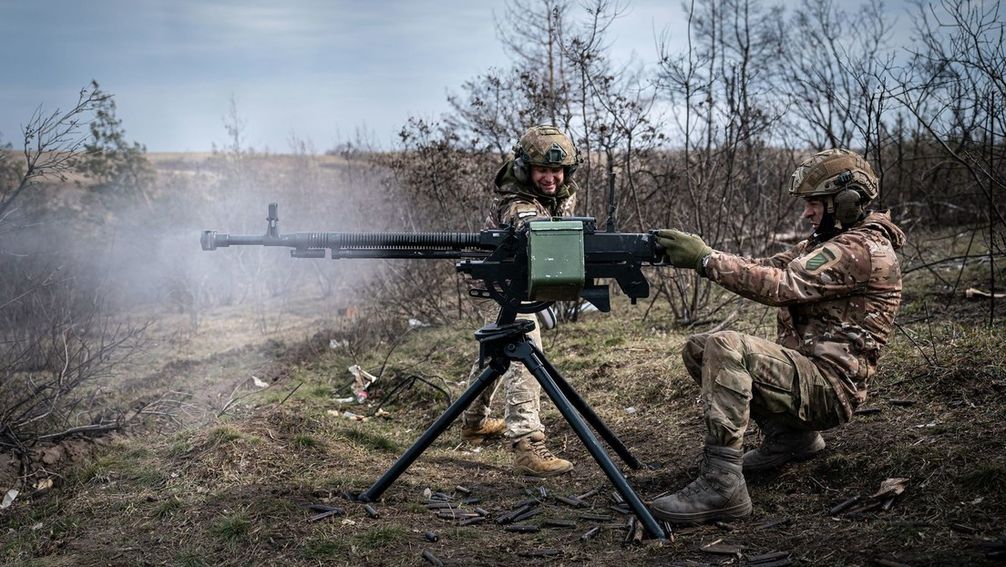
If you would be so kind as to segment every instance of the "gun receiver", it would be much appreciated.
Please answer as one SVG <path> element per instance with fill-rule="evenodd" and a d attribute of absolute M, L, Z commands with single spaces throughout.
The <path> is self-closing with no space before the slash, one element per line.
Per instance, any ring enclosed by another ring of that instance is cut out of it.
<path fill-rule="evenodd" d="M 274 246 L 291 248 L 291 256 L 297 258 L 324 258 L 328 249 L 332 258 L 454 259 L 456 270 L 484 283 L 486 288 L 469 290 L 473 297 L 491 298 L 501 305 L 522 313 L 536 312 L 553 300 L 581 297 L 603 311 L 611 310 L 608 285 L 595 285 L 594 280 L 602 278 L 614 279 L 633 303 L 649 295 L 649 285 L 640 268 L 644 265 L 663 265 L 663 251 L 656 243 L 652 233 L 596 232 L 596 221 L 588 216 L 530 222 L 519 230 L 509 227 L 472 233 L 436 232 L 412 233 L 367 233 L 303 232 L 280 234 L 278 228 L 278 205 L 272 202 L 268 207 L 267 228 L 265 235 L 233 235 L 206 230 L 201 235 L 201 246 L 205 252 L 232 246 Z"/>

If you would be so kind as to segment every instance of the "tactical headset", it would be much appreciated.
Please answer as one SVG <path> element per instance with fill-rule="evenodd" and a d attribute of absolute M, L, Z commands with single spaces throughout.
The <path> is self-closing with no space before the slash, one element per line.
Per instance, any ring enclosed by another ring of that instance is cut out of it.
<path fill-rule="evenodd" d="M 864 212 L 865 193 L 853 181 L 853 175 L 851 171 L 846 171 L 835 177 L 835 184 L 844 188 L 833 196 L 833 210 L 834 218 L 840 222 L 845 228 L 861 219 Z"/>

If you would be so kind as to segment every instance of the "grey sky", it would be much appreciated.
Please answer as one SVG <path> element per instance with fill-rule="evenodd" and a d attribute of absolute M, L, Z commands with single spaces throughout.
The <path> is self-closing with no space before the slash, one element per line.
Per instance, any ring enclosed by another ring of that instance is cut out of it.
<path fill-rule="evenodd" d="M 70 106 L 80 88 L 96 78 L 105 90 L 114 93 L 128 139 L 145 143 L 151 151 L 200 151 L 225 142 L 223 120 L 233 96 L 246 126 L 246 142 L 257 149 L 287 152 L 291 135 L 312 142 L 319 152 L 353 136 L 354 129 L 365 127 L 379 145 L 388 146 L 409 116 L 434 117 L 447 110 L 446 92 L 457 91 L 464 81 L 493 67 L 506 67 L 509 62 L 494 32 L 494 14 L 502 14 L 506 1 L 440 0 L 436 1 L 378 0 L 363 3 L 346 0 L 288 0 L 282 3 L 257 0 L 107 0 L 88 2 L 65 0 L 0 0 L 0 53 L 4 54 L 4 76 L 0 97 L 0 140 L 17 142 L 19 127 L 40 103 L 47 109 Z M 678 1 L 634 0 L 610 32 L 614 57 L 625 62 L 633 52 L 645 63 L 655 60 L 654 32 L 668 27 L 676 40 L 684 28 Z"/>
<path fill-rule="evenodd" d="M 435 116 L 447 109 L 446 93 L 492 66 L 503 67 L 509 63 L 494 33 L 493 14 L 504 11 L 503 1 L 440 0 L 436 3 L 395 0 L 364 2 L 310 0 L 279 3 L 229 0 L 193 1 L 114 0 L 97 2 L 4 0 L 0 20 L 0 52 L 4 53 L 5 82 L 0 93 L 0 136 L 7 141 L 18 140 L 18 129 L 39 103 L 50 109 L 71 104 L 77 91 L 93 78 L 114 95 L 129 139 L 146 143 L 151 151 L 204 150 L 226 138 L 222 122 L 233 96 L 246 125 L 246 142 L 257 148 L 286 151 L 291 134 L 312 141 L 318 150 L 331 147 L 338 138 L 350 138 L 357 127 L 366 127 L 380 145 L 388 144 L 410 115 Z M 668 19 L 672 11 L 639 4 L 619 24 L 626 35 L 618 39 L 619 52 L 626 54 L 634 48 L 651 53 L 654 18 Z"/>

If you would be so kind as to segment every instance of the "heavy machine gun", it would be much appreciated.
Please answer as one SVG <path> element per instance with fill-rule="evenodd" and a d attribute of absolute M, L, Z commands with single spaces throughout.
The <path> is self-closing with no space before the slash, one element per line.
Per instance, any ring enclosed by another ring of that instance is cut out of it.
<path fill-rule="evenodd" d="M 208 251 L 230 246 L 249 245 L 291 248 L 290 255 L 296 258 L 324 258 L 329 250 L 331 258 L 438 259 L 457 259 L 456 270 L 486 284 L 485 288 L 470 290 L 472 296 L 493 299 L 505 309 L 512 309 L 518 313 L 538 312 L 545 302 L 583 298 L 605 312 L 610 310 L 609 286 L 594 283 L 599 279 L 614 279 L 634 304 L 637 299 L 648 297 L 649 285 L 640 268 L 644 265 L 662 265 L 664 252 L 656 243 L 652 233 L 597 232 L 595 219 L 588 217 L 571 217 L 530 221 L 522 231 L 509 227 L 472 233 L 437 232 L 411 233 L 385 232 L 375 233 L 305 232 L 280 234 L 278 228 L 278 206 L 270 203 L 265 235 L 233 235 L 204 230 L 201 239 L 202 249 Z"/>
<path fill-rule="evenodd" d="M 506 372 L 512 361 L 519 361 L 532 373 L 645 528 L 649 537 L 662 538 L 666 535 L 587 426 L 587 422 L 630 467 L 638 470 L 642 465 L 553 366 L 526 335 L 534 329 L 534 321 L 516 318 L 518 313 L 536 313 L 558 300 L 586 299 L 604 313 L 610 310 L 609 286 L 597 280 L 613 279 L 632 303 L 649 295 L 649 285 L 641 269 L 645 265 L 663 265 L 664 256 L 652 233 L 618 233 L 610 221 L 606 231 L 598 232 L 594 218 L 585 217 L 533 220 L 521 228 L 507 227 L 472 233 L 435 232 L 419 233 L 368 233 L 304 232 L 281 234 L 278 228 L 278 205 L 270 203 L 265 235 L 231 235 L 205 230 L 200 238 L 203 251 L 239 245 L 287 247 L 294 258 L 324 258 L 328 250 L 332 259 L 349 258 L 416 259 L 454 259 L 456 270 L 485 285 L 469 290 L 472 297 L 493 299 L 501 306 L 497 320 L 476 332 L 482 373 L 378 481 L 358 497 L 364 501 L 375 501 L 481 393 Z"/>

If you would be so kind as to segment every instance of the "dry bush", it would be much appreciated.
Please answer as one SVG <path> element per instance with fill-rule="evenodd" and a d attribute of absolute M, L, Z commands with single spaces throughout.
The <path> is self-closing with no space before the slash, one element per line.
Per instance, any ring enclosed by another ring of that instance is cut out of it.
<path fill-rule="evenodd" d="M 125 418 L 123 412 L 107 406 L 95 384 L 141 345 L 143 327 L 119 322 L 110 317 L 103 299 L 103 285 L 88 268 L 57 257 L 34 254 L 10 259 L 0 264 L 0 296 L 6 300 L 0 307 L 0 403 L 0 449 L 12 452 L 21 462 L 22 475 L 32 471 L 31 451 L 39 443 L 52 442 L 74 435 L 97 435 L 121 428 Z"/>
<path fill-rule="evenodd" d="M 55 178 L 64 180 L 75 164 L 76 153 L 86 139 L 80 131 L 93 112 L 110 98 L 94 86 L 81 90 L 76 104 L 68 111 L 36 112 L 24 127 L 22 152 L 17 156 L 4 153 L 0 190 L 0 232 L 4 232 L 0 266 L 0 450 L 11 453 L 20 464 L 23 481 L 33 470 L 32 451 L 37 445 L 76 435 L 95 435 L 122 427 L 122 414 L 104 404 L 94 382 L 137 348 L 144 327 L 112 320 L 105 304 L 107 289 L 101 265 L 92 254 L 79 255 L 80 261 L 70 261 L 74 243 L 82 238 L 69 225 L 46 222 L 40 207 L 44 180 Z"/>

